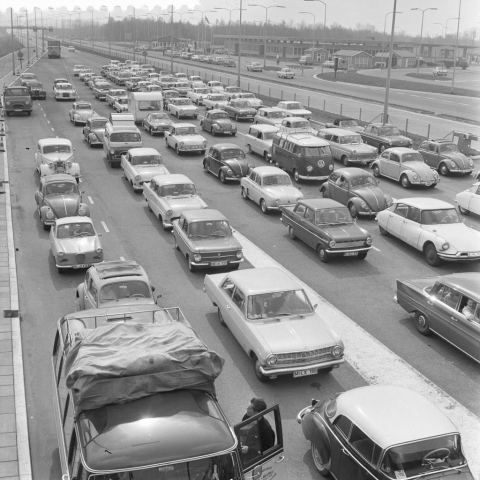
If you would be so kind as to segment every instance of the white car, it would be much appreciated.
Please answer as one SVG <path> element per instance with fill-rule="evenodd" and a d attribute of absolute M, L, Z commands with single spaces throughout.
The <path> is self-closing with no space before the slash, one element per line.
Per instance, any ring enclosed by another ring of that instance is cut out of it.
<path fill-rule="evenodd" d="M 267 162 L 272 163 L 272 144 L 275 134 L 279 131 L 279 127 L 262 123 L 261 125 L 251 125 L 248 132 L 245 136 L 245 141 L 248 153 L 256 153 L 262 156 Z"/>
<path fill-rule="evenodd" d="M 283 109 L 287 114 L 287 116 L 293 116 L 307 118 L 305 119 L 310 119 L 312 112 L 304 108 L 304 107 L 300 102 L 294 101 L 282 101 L 278 103 L 277 108 Z"/>
<path fill-rule="evenodd" d="M 204 83 L 202 78 L 199 76 L 193 75 L 188 77 L 188 80 L 191 85 L 194 83 L 199 82 Z"/>
<path fill-rule="evenodd" d="M 175 116 L 179 119 L 183 117 L 188 117 L 196 119 L 199 113 L 198 109 L 192 102 L 189 98 L 178 97 L 180 98 L 173 98 L 169 99 L 168 110 L 171 114 Z"/>
<path fill-rule="evenodd" d="M 214 109 L 218 109 L 228 104 L 228 100 L 226 96 L 224 94 L 220 93 L 210 93 L 203 97 L 203 103 L 207 110 Z"/>
<path fill-rule="evenodd" d="M 257 109 L 261 108 L 263 105 L 263 101 L 257 98 L 253 93 L 248 92 L 244 92 L 242 93 L 236 93 L 232 95 L 232 99 L 236 99 L 239 98 L 243 99 L 248 100 L 252 107 L 256 108 Z"/>
<path fill-rule="evenodd" d="M 63 138 L 45 138 L 38 140 L 35 155 L 35 168 L 41 177 L 54 174 L 69 174 L 76 178 L 77 183 L 81 176 L 79 164 L 74 161 L 73 153 L 74 149 L 70 140 Z"/>
<path fill-rule="evenodd" d="M 455 202 L 457 202 L 460 213 L 464 215 L 468 215 L 472 212 L 480 216 L 480 182 L 475 182 L 473 186 L 466 190 L 457 194 L 455 198 Z"/>
<path fill-rule="evenodd" d="M 79 76 L 80 71 L 84 70 L 85 69 L 84 65 L 79 64 L 75 64 L 73 70 L 73 75 L 75 76 Z"/>
<path fill-rule="evenodd" d="M 225 88 L 224 93 L 227 97 L 229 100 L 233 98 L 238 98 L 236 97 L 232 97 L 237 94 L 244 93 L 243 89 L 237 86 L 228 86 L 226 87 Z"/>
<path fill-rule="evenodd" d="M 289 78 L 293 79 L 295 76 L 295 72 L 289 68 L 287 67 L 285 67 L 278 71 L 277 72 L 277 77 L 280 78 L 284 78 L 289 79 Z"/>
<path fill-rule="evenodd" d="M 291 133 L 310 133 L 316 136 L 317 132 L 308 120 L 302 117 L 291 116 L 286 118 L 281 122 L 280 127 L 281 130 Z"/>
<path fill-rule="evenodd" d="M 219 81 L 209 81 L 207 84 L 207 86 L 212 93 L 220 93 L 224 92 L 224 88 L 223 84 Z"/>
<path fill-rule="evenodd" d="M 128 112 L 128 98 L 124 97 L 118 97 L 114 102 L 113 107 L 117 113 L 123 113 Z"/>
<path fill-rule="evenodd" d="M 263 70 L 263 66 L 258 62 L 251 62 L 246 65 L 247 71 L 253 71 L 262 72 Z"/>
<path fill-rule="evenodd" d="M 56 101 L 61 100 L 76 100 L 77 93 L 75 89 L 72 84 L 68 83 L 56 83 L 53 88 L 53 95 Z"/>
<path fill-rule="evenodd" d="M 172 125 L 170 131 L 165 133 L 165 139 L 167 148 L 174 148 L 178 156 L 179 154 L 186 152 L 198 152 L 203 155 L 205 153 L 207 146 L 207 141 L 202 135 L 198 134 L 197 128 L 194 124 L 186 123 L 178 123 Z"/>
<path fill-rule="evenodd" d="M 94 74 L 94 72 L 90 69 L 83 69 L 79 71 L 79 75 L 78 75 L 80 80 L 83 81 L 85 80 L 85 76 L 93 76 Z"/>
<path fill-rule="evenodd" d="M 106 99 L 105 97 L 106 102 L 110 107 L 114 107 L 115 100 L 119 98 L 124 98 L 128 100 L 128 94 L 126 90 L 122 89 L 113 88 L 109 90 L 109 91 L 106 95 Z"/>
<path fill-rule="evenodd" d="M 149 210 L 153 212 L 156 218 L 160 220 L 164 229 L 169 229 L 173 227 L 173 221 L 180 218 L 182 211 L 208 208 L 207 204 L 197 195 L 194 184 L 187 176 L 180 174 L 168 174 L 154 177 L 149 183 L 144 183 L 143 188 L 143 194 Z"/>
<path fill-rule="evenodd" d="M 175 79 L 177 79 L 179 81 L 186 81 L 187 79 L 187 75 L 185 73 L 179 72 L 174 74 Z"/>
<path fill-rule="evenodd" d="M 121 165 L 126 179 L 131 185 L 135 192 L 142 191 L 144 184 L 150 182 L 153 177 L 159 175 L 170 174 L 165 165 L 159 152 L 153 148 L 132 148 L 121 156 Z"/>
<path fill-rule="evenodd" d="M 209 94 L 208 90 L 205 86 L 200 88 L 193 88 L 191 91 L 187 92 L 187 96 L 191 101 L 197 105 L 203 105 L 203 98 Z"/>
<path fill-rule="evenodd" d="M 274 107 L 263 107 L 265 108 L 260 108 L 257 112 L 256 116 L 254 118 L 254 122 L 257 124 L 267 124 L 275 126 L 279 126 L 286 117 L 287 119 L 287 114 L 284 110 Z"/>
<path fill-rule="evenodd" d="M 462 223 L 454 206 L 446 202 L 431 198 L 422 197 L 420 198 L 408 198 L 396 200 L 390 207 L 378 213 L 376 217 L 381 234 L 386 236 L 392 235 L 407 243 L 423 253 L 426 261 L 431 266 L 438 266 L 442 260 L 449 261 L 480 261 L 480 233 Z"/>

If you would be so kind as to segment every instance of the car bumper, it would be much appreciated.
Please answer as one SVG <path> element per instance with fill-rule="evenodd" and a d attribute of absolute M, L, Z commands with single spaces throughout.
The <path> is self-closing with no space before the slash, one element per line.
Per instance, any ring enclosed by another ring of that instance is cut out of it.
<path fill-rule="evenodd" d="M 350 254 L 355 254 L 365 252 L 367 252 L 372 249 L 372 246 L 367 246 L 365 247 L 352 248 L 340 249 L 326 249 L 327 254 L 330 256 L 357 256 L 355 255 L 347 255 Z"/>
<path fill-rule="evenodd" d="M 322 176 L 313 176 L 303 175 L 299 175 L 299 178 L 302 180 L 327 180 L 329 176 L 328 175 Z"/>
<path fill-rule="evenodd" d="M 472 261 L 480 261 L 480 252 L 474 252 L 468 253 L 464 252 L 460 252 L 456 254 L 449 254 L 439 251 L 437 251 L 438 256 L 445 261 L 461 261 L 465 262 Z"/>
<path fill-rule="evenodd" d="M 57 268 L 66 269 L 86 269 L 90 267 L 90 266 L 94 264 L 103 263 L 103 256 L 102 256 L 98 259 L 91 259 L 93 258 L 86 259 L 85 263 L 81 264 L 78 263 L 75 258 L 70 259 L 66 259 L 60 263 L 56 262 L 56 266 Z"/>
<path fill-rule="evenodd" d="M 471 174 L 473 170 L 472 168 L 471 168 L 463 170 L 461 169 L 452 169 L 452 168 L 448 170 L 450 171 L 448 172 L 452 173 L 469 174 Z"/>
<path fill-rule="evenodd" d="M 205 261 L 197 262 L 193 262 L 192 260 L 191 264 L 195 266 L 210 267 L 217 267 L 221 268 L 224 267 L 228 267 L 229 265 L 233 265 L 238 264 L 244 261 L 243 257 L 242 259 L 234 260 L 230 260 L 226 261 L 226 265 L 212 265 L 212 263 L 218 263 L 218 260 L 217 262 L 213 261 L 203 262 Z"/>
<path fill-rule="evenodd" d="M 345 358 L 341 358 L 328 361 L 289 367 L 266 369 L 262 366 L 260 366 L 260 370 L 263 375 L 268 376 L 275 376 L 289 374 L 293 374 L 294 372 L 304 370 L 319 369 L 319 370 L 331 367 L 338 368 L 341 364 L 345 362 Z"/>
<path fill-rule="evenodd" d="M 359 158 L 349 157 L 348 159 L 350 163 L 355 164 L 365 165 L 369 165 L 378 157 L 366 158 Z"/>
<path fill-rule="evenodd" d="M 185 148 L 187 147 L 179 148 L 179 151 L 187 153 L 188 152 L 197 152 L 202 151 L 206 149 L 206 147 L 200 146 L 202 147 Z"/>

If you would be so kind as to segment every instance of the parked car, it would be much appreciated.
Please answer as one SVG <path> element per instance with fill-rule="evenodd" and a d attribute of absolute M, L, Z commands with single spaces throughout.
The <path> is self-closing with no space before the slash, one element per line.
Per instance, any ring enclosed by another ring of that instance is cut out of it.
<path fill-rule="evenodd" d="M 30 95 L 32 99 L 36 99 L 45 100 L 47 96 L 46 91 L 46 90 L 41 82 L 37 80 L 31 80 L 27 82 L 27 87 L 30 93 Z"/>
<path fill-rule="evenodd" d="M 321 402 L 314 399 L 311 405 L 301 410 L 297 416 L 297 421 L 301 426 L 306 440 L 310 442 L 314 466 L 321 475 L 342 479 L 357 480 L 368 478 L 379 480 L 422 478 L 434 480 L 455 474 L 470 480 L 474 480 L 462 451 L 462 443 L 459 430 L 439 408 L 420 394 L 403 386 L 385 385 L 370 385 L 339 393 Z"/>
<path fill-rule="evenodd" d="M 371 216 L 386 209 L 392 205 L 393 201 L 390 195 L 386 194 L 379 188 L 376 180 L 371 173 L 362 169 L 354 167 L 342 168 L 330 174 L 328 181 L 321 186 L 320 192 L 324 198 L 329 198 L 337 201 L 343 205 L 347 206 L 353 219 L 359 216 Z"/>
<path fill-rule="evenodd" d="M 480 182 L 475 182 L 473 186 L 466 190 L 457 194 L 455 198 L 455 202 L 457 202 L 460 213 L 464 215 L 468 215 L 472 212 L 480 216 Z"/>
<path fill-rule="evenodd" d="M 335 332 L 327 327 L 316 312 L 302 286 L 282 269 L 270 267 L 259 268 L 243 269 L 237 272 L 209 275 L 205 275 L 204 290 L 218 311 L 219 324 L 228 327 L 253 363 L 255 375 L 259 381 L 265 382 L 280 375 L 291 375 L 294 379 L 321 372 L 327 373 L 344 362 L 344 344 Z"/>
<path fill-rule="evenodd" d="M 297 205 L 287 205 L 281 207 L 283 224 L 288 228 L 289 237 L 293 240 L 298 238 L 317 251 L 321 263 L 326 263 L 333 257 L 356 257 L 360 259 L 365 259 L 372 244 L 372 237 L 367 231 L 356 224 L 347 207 L 331 199 L 301 199 Z"/>
<path fill-rule="evenodd" d="M 156 113 L 152 113 L 147 116 L 147 118 L 142 121 L 142 124 L 145 130 L 146 130 L 152 135 L 164 133 L 164 136 L 166 132 L 170 130 L 170 128 L 173 124 L 173 122 L 167 113 L 163 112 L 158 112 Z"/>
<path fill-rule="evenodd" d="M 282 109 L 274 107 L 263 107 L 258 110 L 254 118 L 254 122 L 257 124 L 267 124 L 271 125 L 276 126 L 280 125 L 285 118 L 287 118 L 287 113 Z"/>
<path fill-rule="evenodd" d="M 289 68 L 288 67 L 284 67 L 277 71 L 277 77 L 280 78 L 292 79 L 295 78 L 295 72 Z"/>
<path fill-rule="evenodd" d="M 199 112 L 198 109 L 192 102 L 189 98 L 170 98 L 168 105 L 168 111 L 179 119 L 183 117 L 189 117 L 195 119 L 197 118 Z"/>
<path fill-rule="evenodd" d="M 258 62 L 250 62 L 246 64 L 247 71 L 253 71 L 262 72 L 263 70 L 263 66 Z"/>
<path fill-rule="evenodd" d="M 136 305 L 155 304 L 153 293 L 155 289 L 151 284 L 149 279 L 144 269 L 136 261 L 115 260 L 92 265 L 87 271 L 85 275 L 85 280 L 77 287 L 76 294 L 78 301 L 78 306 L 80 310 L 103 308 L 124 305 Z"/>
<path fill-rule="evenodd" d="M 92 264 L 103 262 L 103 249 L 99 237 L 102 235 L 97 233 L 90 218 L 83 216 L 76 216 L 56 219 L 50 231 L 50 249 L 59 273 L 64 273 L 66 269 L 74 269 L 89 268 Z"/>
<path fill-rule="evenodd" d="M 401 135 L 399 129 L 395 126 L 391 124 L 371 123 L 365 127 L 365 129 L 360 133 L 364 142 L 378 149 L 381 154 L 385 149 L 393 147 L 403 147 L 412 148 L 413 142 L 410 138 Z"/>
<path fill-rule="evenodd" d="M 129 109 L 128 104 L 128 98 L 122 97 L 120 97 L 115 99 L 113 106 L 114 110 L 119 114 L 128 112 Z"/>
<path fill-rule="evenodd" d="M 213 136 L 225 134 L 228 134 L 232 136 L 235 136 L 237 132 L 237 126 L 230 119 L 228 115 L 224 110 L 217 109 L 213 109 L 206 112 L 203 118 L 200 123 L 202 130 L 209 131 Z"/>
<path fill-rule="evenodd" d="M 196 87 L 198 88 L 193 88 L 188 93 L 187 91 L 187 96 L 191 101 L 197 105 L 203 105 L 203 98 L 209 94 L 208 89 L 205 87 Z"/>
<path fill-rule="evenodd" d="M 108 118 L 97 116 L 95 116 L 88 119 L 84 128 L 83 129 L 83 135 L 84 139 L 89 145 L 91 147 L 98 145 L 102 146 L 105 129 L 105 127 L 108 122 Z"/>
<path fill-rule="evenodd" d="M 53 86 L 53 95 L 56 101 L 61 100 L 75 100 L 77 96 L 75 88 L 69 83 L 59 83 Z"/>
<path fill-rule="evenodd" d="M 183 211 L 179 220 L 173 220 L 173 231 L 175 246 L 187 260 L 189 270 L 193 272 L 200 267 L 226 267 L 235 270 L 243 260 L 242 246 L 233 235 L 228 221 L 225 216 L 217 210 L 209 209 L 199 209 Z"/>
<path fill-rule="evenodd" d="M 448 70 L 444 67 L 438 66 L 434 68 L 432 72 L 434 76 L 447 76 Z"/>
<path fill-rule="evenodd" d="M 88 205 L 82 202 L 82 197 L 76 181 L 71 175 L 65 174 L 46 175 L 40 179 L 40 185 L 39 189 L 35 194 L 35 199 L 37 206 L 38 215 L 44 229 L 47 230 L 54 224 L 56 218 L 60 218 L 76 216 L 90 216 Z"/>
<path fill-rule="evenodd" d="M 282 101 L 277 104 L 277 108 L 283 109 L 287 114 L 287 116 L 304 117 L 302 118 L 310 119 L 312 112 L 304 108 L 304 107 L 300 102 L 292 101 Z"/>
<path fill-rule="evenodd" d="M 54 78 L 53 86 L 54 88 L 57 84 L 70 83 L 68 79 L 60 77 L 55 79 Z"/>
<path fill-rule="evenodd" d="M 72 107 L 69 112 L 69 117 L 71 122 L 76 126 L 80 124 L 86 124 L 88 118 L 90 118 L 97 113 L 93 109 L 91 103 L 82 101 L 77 101 L 72 104 Z"/>
<path fill-rule="evenodd" d="M 176 91 L 177 93 L 177 97 L 186 97 L 191 88 L 188 82 L 187 81 L 182 79 L 182 81 L 178 81 L 173 84 L 174 85 L 170 87 L 171 89 Z"/>
<path fill-rule="evenodd" d="M 304 197 L 300 190 L 293 186 L 289 175 L 279 168 L 272 166 L 262 166 L 253 168 L 248 175 L 240 179 L 242 197 L 247 200 L 250 199 L 259 205 L 264 214 L 268 214 L 270 210 L 278 210 L 283 206 L 292 204 L 294 205 Z"/>
<path fill-rule="evenodd" d="M 204 84 L 205 85 L 203 81 L 202 77 L 201 77 L 197 75 L 193 75 L 188 77 L 188 81 L 190 84 L 191 85 L 195 83 L 200 82 Z"/>
<path fill-rule="evenodd" d="M 68 52 L 75 52 L 75 47 L 73 46 L 68 46 Z"/>
<path fill-rule="evenodd" d="M 85 80 L 94 75 L 94 72 L 90 69 L 82 69 L 79 73 L 79 80 L 83 82 L 85 82 Z"/>
<path fill-rule="evenodd" d="M 35 153 L 35 167 L 41 178 L 47 175 L 65 173 L 71 175 L 78 183 L 81 176 L 80 165 L 74 159 L 73 155 L 74 149 L 70 140 L 62 138 L 47 138 L 38 140 L 37 145 L 37 149 Z"/>
<path fill-rule="evenodd" d="M 231 99 L 226 105 L 222 105 L 221 108 L 223 110 L 229 115 L 227 116 L 234 118 L 236 122 L 244 119 L 253 121 L 256 114 L 256 109 L 250 104 L 248 100 L 240 99 Z"/>
<path fill-rule="evenodd" d="M 230 58 L 226 58 L 224 62 L 224 66 L 229 67 L 236 67 L 237 65 L 234 59 Z"/>
<path fill-rule="evenodd" d="M 115 100 L 119 99 L 120 98 L 124 98 L 128 100 L 128 96 L 127 91 L 123 89 L 111 88 L 106 94 L 105 99 L 108 106 L 114 107 Z"/>
<path fill-rule="evenodd" d="M 251 167 L 247 162 L 244 151 L 237 145 L 230 143 L 220 143 L 212 146 L 203 161 L 203 167 L 205 171 L 213 174 L 219 178 L 222 183 L 226 183 L 228 181 L 239 181 L 248 174 Z"/>
<path fill-rule="evenodd" d="M 378 150 L 374 147 L 363 143 L 363 141 L 359 133 L 339 128 L 328 128 L 319 130 L 318 136 L 328 141 L 331 147 L 333 157 L 337 160 L 340 161 L 347 167 L 353 164 L 368 165 L 372 163 L 378 156 Z"/>
<path fill-rule="evenodd" d="M 458 273 L 435 277 L 430 277 L 411 280 L 397 280 L 395 300 L 407 313 L 414 314 L 414 323 L 417 330 L 423 335 L 428 335 L 432 332 L 446 340 L 476 361 L 480 362 L 480 295 L 480 275 L 477 271 L 469 273 Z"/>
<path fill-rule="evenodd" d="M 207 87 L 211 93 L 222 93 L 224 92 L 224 88 L 223 84 L 219 81 L 210 81 L 207 83 Z"/>
<path fill-rule="evenodd" d="M 442 175 L 447 175 L 457 173 L 468 175 L 471 174 L 474 168 L 474 164 L 472 160 L 459 151 L 458 147 L 454 142 L 444 139 L 437 140 L 427 140 L 422 142 L 418 150 L 422 156 L 425 163 L 432 168 L 436 170 Z"/>
<path fill-rule="evenodd" d="M 214 109 L 218 109 L 223 106 L 227 105 L 228 101 L 227 97 L 221 93 L 210 93 L 203 97 L 203 105 L 205 106 L 206 110 Z"/>
<path fill-rule="evenodd" d="M 248 100 L 249 103 L 257 110 L 263 106 L 263 101 L 259 99 L 255 96 L 255 94 L 248 92 L 245 92 L 241 93 L 236 93 L 232 95 L 232 99 L 241 99 Z"/>
<path fill-rule="evenodd" d="M 182 153 L 190 153 L 197 152 L 203 155 L 205 153 L 207 146 L 207 141 L 202 135 L 198 134 L 197 128 L 194 124 L 186 123 L 176 123 L 171 126 L 169 132 L 165 132 L 165 139 L 167 148 L 174 148 L 178 156 Z"/>
<path fill-rule="evenodd" d="M 203 209 L 208 207 L 196 192 L 195 185 L 187 176 L 180 174 L 166 174 L 153 177 L 150 182 L 144 182 L 143 187 L 143 195 L 147 204 L 148 209 L 154 213 L 155 217 L 161 221 L 163 229 L 168 229 L 173 227 L 173 221 L 178 220 L 184 211 Z"/>
<path fill-rule="evenodd" d="M 263 156 L 264 160 L 272 164 L 272 144 L 275 134 L 279 131 L 279 127 L 262 123 L 261 125 L 253 125 L 250 127 L 248 132 L 245 136 L 245 141 L 248 153 L 256 153 Z"/>
<path fill-rule="evenodd" d="M 338 117 L 332 122 L 326 124 L 326 128 L 338 128 L 346 130 L 352 130 L 350 131 L 360 132 L 364 130 L 364 127 L 358 125 L 357 121 L 351 118 L 347 117 Z"/>

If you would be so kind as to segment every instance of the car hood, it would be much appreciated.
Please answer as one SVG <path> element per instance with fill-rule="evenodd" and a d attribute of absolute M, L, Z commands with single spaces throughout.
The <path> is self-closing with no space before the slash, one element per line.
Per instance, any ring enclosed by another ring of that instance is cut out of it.
<path fill-rule="evenodd" d="M 468 157 L 467 157 L 463 154 L 459 152 L 448 152 L 446 153 L 442 153 L 442 155 L 452 161 L 461 169 L 470 169 L 470 161 Z"/>
<path fill-rule="evenodd" d="M 452 224 L 422 225 L 422 228 L 433 233 L 435 230 L 437 235 L 445 239 L 452 247 L 458 251 L 475 252 L 480 251 L 480 232 L 468 227 L 464 223 Z"/>
<path fill-rule="evenodd" d="M 69 152 L 56 152 L 54 153 L 42 154 L 42 157 L 43 163 L 47 163 L 57 161 L 64 161 L 71 160 L 73 157 L 73 153 Z"/>
<path fill-rule="evenodd" d="M 286 110 L 289 114 L 293 114 L 293 116 L 298 116 L 311 115 L 311 111 L 309 111 L 305 109 L 294 109 L 290 110 Z"/>
<path fill-rule="evenodd" d="M 197 195 L 191 196 L 169 197 L 165 198 L 165 202 L 169 205 L 174 212 L 174 214 L 179 214 L 186 210 L 190 210 L 206 208 L 205 202 Z"/>
<path fill-rule="evenodd" d="M 156 121 L 152 121 L 149 123 L 153 126 L 157 126 L 155 127 L 162 126 L 170 126 L 174 123 L 170 120 L 165 120 L 159 121 L 161 120 L 154 120 Z"/>
<path fill-rule="evenodd" d="M 195 239 L 189 238 L 196 252 L 202 253 L 215 252 L 222 252 L 234 250 L 239 250 L 242 248 L 240 243 L 232 236 L 227 237 L 213 237 L 205 239 Z"/>
<path fill-rule="evenodd" d="M 194 105 L 176 105 L 175 107 L 179 110 L 195 110 L 198 108 Z"/>
<path fill-rule="evenodd" d="M 259 106 L 263 105 L 263 101 L 259 99 L 255 98 L 255 99 L 250 98 L 246 99 L 254 106 Z"/>
<path fill-rule="evenodd" d="M 354 223 L 350 224 L 334 225 L 322 225 L 318 227 L 331 237 L 334 240 L 338 242 L 350 241 L 359 240 L 364 240 L 369 237 L 369 233 Z"/>
<path fill-rule="evenodd" d="M 169 174 L 169 172 L 165 165 L 136 165 L 132 167 L 136 175 L 140 175 L 143 181 L 150 181 L 154 176 L 159 175 Z"/>
<path fill-rule="evenodd" d="M 249 167 L 246 159 L 242 159 L 230 158 L 232 159 L 223 160 L 222 162 L 227 166 L 237 175 L 245 176 L 247 175 L 249 171 Z"/>
<path fill-rule="evenodd" d="M 272 353 L 278 354 L 282 353 L 310 351 L 331 346 L 338 344 L 337 340 L 327 328 L 316 314 L 311 314 L 302 318 L 296 316 L 290 317 L 283 317 L 272 319 L 256 320 L 251 323 L 251 329 L 261 336 L 270 349 Z"/>
<path fill-rule="evenodd" d="M 95 112 L 92 110 L 76 110 L 74 113 L 79 116 L 83 119 L 85 119 L 85 120 L 91 117 Z"/>
<path fill-rule="evenodd" d="M 248 114 L 252 114 L 255 115 L 256 113 L 256 109 L 249 107 L 245 107 L 237 108 L 233 107 L 240 113 Z"/>
<path fill-rule="evenodd" d="M 212 124 L 216 124 L 220 126 L 222 129 L 229 128 L 232 126 L 231 121 L 228 119 L 217 119 L 219 120 L 214 120 L 213 119 Z"/>
<path fill-rule="evenodd" d="M 383 192 L 380 188 L 376 186 L 366 187 L 358 188 L 353 191 L 358 197 L 365 201 L 372 211 L 375 212 L 383 210 L 387 207 L 385 196 Z"/>
<path fill-rule="evenodd" d="M 375 153 L 376 149 L 373 147 L 369 145 L 365 144 L 344 144 L 339 146 L 344 148 L 353 153 L 362 154 L 366 154 Z"/>
<path fill-rule="evenodd" d="M 178 141 L 185 142 L 185 144 L 201 144 L 205 141 L 204 137 L 203 137 L 199 135 L 179 135 L 174 137 L 180 140 Z"/>
<path fill-rule="evenodd" d="M 74 216 L 77 214 L 78 208 L 80 201 L 80 197 L 77 195 L 53 195 L 45 198 L 45 202 L 52 210 L 57 218 L 61 218 L 65 217 Z"/>
<path fill-rule="evenodd" d="M 430 181 L 434 179 L 434 172 L 429 166 L 422 162 L 408 162 L 405 166 L 405 167 L 410 169 L 416 173 L 417 173 L 421 180 L 426 181 L 424 180 L 428 180 Z"/>
<path fill-rule="evenodd" d="M 72 254 L 89 252 L 94 251 L 101 246 L 100 245 L 97 236 L 84 236 L 82 237 L 66 238 L 58 239 L 57 237 L 57 241 L 62 250 L 67 254 Z"/>
<path fill-rule="evenodd" d="M 93 133 L 101 140 L 103 141 L 104 135 L 104 129 L 95 129 L 91 132 Z"/>
<path fill-rule="evenodd" d="M 286 200 L 292 200 L 292 199 L 296 201 L 297 198 L 303 198 L 303 194 L 299 190 L 293 186 L 289 185 L 278 185 L 274 186 L 267 186 L 263 187 L 263 191 L 267 193 L 273 197 L 281 200 L 285 199 Z"/>
<path fill-rule="evenodd" d="M 390 141 L 397 146 L 402 146 L 407 145 L 407 146 L 411 144 L 411 140 L 407 137 L 400 135 L 393 135 L 383 137 Z"/>

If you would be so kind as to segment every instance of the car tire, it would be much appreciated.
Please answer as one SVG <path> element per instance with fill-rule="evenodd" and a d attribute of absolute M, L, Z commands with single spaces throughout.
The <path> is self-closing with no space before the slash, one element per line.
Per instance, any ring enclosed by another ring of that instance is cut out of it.
<path fill-rule="evenodd" d="M 196 267 L 192 264 L 190 257 L 191 256 L 187 256 L 188 266 L 190 272 L 194 272 L 196 271 Z"/>
<path fill-rule="evenodd" d="M 296 240 L 297 238 L 297 236 L 295 235 L 293 227 L 290 224 L 288 227 L 288 234 L 291 240 Z"/>
<path fill-rule="evenodd" d="M 178 245 L 177 240 L 174 234 L 174 248 L 179 251 L 180 251 L 180 249 Z"/>
<path fill-rule="evenodd" d="M 320 475 L 325 476 L 323 477 L 329 476 L 329 469 L 331 465 L 331 459 L 329 460 L 327 464 L 324 464 L 320 456 L 316 447 L 312 441 L 311 446 L 311 453 L 313 462 L 316 469 L 320 474 Z"/>
<path fill-rule="evenodd" d="M 175 147 L 175 151 L 178 156 L 180 156 L 180 151 L 178 145 L 178 143 Z"/>
<path fill-rule="evenodd" d="M 294 180 L 298 183 L 300 183 L 300 178 L 297 170 L 295 168 L 293 171 Z"/>
<path fill-rule="evenodd" d="M 153 137 L 153 132 L 151 127 L 149 127 L 149 131 L 148 129 L 150 135 L 152 135 Z"/>
<path fill-rule="evenodd" d="M 57 268 L 58 272 L 61 276 L 62 275 L 65 273 L 65 269 L 58 267 Z"/>
<path fill-rule="evenodd" d="M 166 148 L 168 148 L 166 149 L 171 148 L 168 142 L 168 140 L 165 136 Z"/>
<path fill-rule="evenodd" d="M 381 235 L 384 236 L 388 236 L 390 235 L 389 232 L 379 225 L 379 230 Z"/>
<path fill-rule="evenodd" d="M 253 152 L 250 144 L 247 144 L 247 153 L 252 154 Z"/>
<path fill-rule="evenodd" d="M 438 266 L 440 263 L 440 258 L 438 255 L 436 248 L 433 243 L 429 243 L 425 246 L 424 251 L 424 256 L 427 263 L 431 266 Z"/>
<path fill-rule="evenodd" d="M 348 157 L 345 155 L 344 154 L 341 158 L 341 161 L 345 167 L 349 167 L 350 163 Z"/>
<path fill-rule="evenodd" d="M 373 175 L 378 178 L 380 177 L 380 170 L 378 166 L 379 165 L 374 165 L 372 171 L 373 169 Z"/>
<path fill-rule="evenodd" d="M 406 174 L 405 174 L 401 176 L 400 181 L 403 188 L 407 189 L 411 188 L 411 183 Z"/>
<path fill-rule="evenodd" d="M 429 335 L 430 333 L 429 319 L 426 315 L 419 311 L 418 310 L 415 314 L 414 320 L 415 326 L 418 332 L 425 336 Z"/>
<path fill-rule="evenodd" d="M 221 183 L 225 184 L 226 182 L 225 172 L 222 169 L 219 173 L 219 179 L 221 182 Z"/>
<path fill-rule="evenodd" d="M 358 254 L 358 259 L 362 260 L 366 258 L 367 257 L 367 253 L 369 252 L 362 252 Z"/>
<path fill-rule="evenodd" d="M 238 114 L 235 114 L 234 118 L 237 123 L 239 120 Z"/>
<path fill-rule="evenodd" d="M 218 316 L 219 322 L 223 327 L 227 327 L 227 324 L 225 322 L 222 314 L 220 308 L 218 308 Z"/>
<path fill-rule="evenodd" d="M 356 206 L 352 203 L 351 202 L 348 206 L 348 208 L 353 219 L 358 217 L 358 212 Z"/>
<path fill-rule="evenodd" d="M 322 263 L 328 263 L 330 258 L 329 257 L 329 256 L 325 249 L 321 246 L 320 245 L 317 249 L 317 253 L 319 258 Z"/>
<path fill-rule="evenodd" d="M 74 126 L 78 126 L 78 122 L 75 120 L 73 120 Z"/>
<path fill-rule="evenodd" d="M 459 210 L 461 214 L 466 216 L 470 214 L 470 211 L 460 206 L 458 206 Z"/>
<path fill-rule="evenodd" d="M 210 131 L 211 134 L 213 134 L 211 135 L 215 137 L 216 136 L 216 132 L 213 128 L 213 126 Z"/>
<path fill-rule="evenodd" d="M 152 209 L 149 202 L 147 200 L 147 205 L 148 211 L 152 212 Z"/>
<path fill-rule="evenodd" d="M 260 201 L 260 207 L 263 214 L 267 215 L 269 212 L 268 207 L 267 209 L 266 201 L 262 198 Z"/>
<path fill-rule="evenodd" d="M 233 137 L 237 136 L 236 135 L 236 132 L 232 132 L 231 135 Z"/>
<path fill-rule="evenodd" d="M 273 159 L 271 157 L 269 160 L 268 156 L 268 152 L 264 152 L 263 156 L 264 160 L 268 163 L 273 163 Z"/>
<path fill-rule="evenodd" d="M 47 231 L 50 230 L 50 225 L 48 225 L 44 223 L 43 224 L 43 229 Z"/>
<path fill-rule="evenodd" d="M 320 192 L 323 198 L 329 198 L 328 195 L 327 189 L 326 188 L 322 188 L 321 187 Z"/>
<path fill-rule="evenodd" d="M 241 196 L 242 194 L 243 199 L 247 200 L 249 199 L 248 194 L 248 190 L 246 188 L 242 187 L 241 192 Z"/>
<path fill-rule="evenodd" d="M 380 144 L 379 149 L 379 153 L 383 153 L 386 149 L 387 148 L 386 145 L 382 144 Z"/>
<path fill-rule="evenodd" d="M 445 176 L 449 174 L 450 172 L 446 164 L 445 163 L 441 163 L 438 170 L 441 175 Z"/>
<path fill-rule="evenodd" d="M 270 379 L 269 377 L 262 374 L 259 368 L 260 364 L 258 359 L 255 354 L 253 357 L 254 371 L 257 378 L 260 382 L 265 383 L 269 381 Z"/>
<path fill-rule="evenodd" d="M 204 155 L 206 152 L 206 150 L 201 150 L 200 153 L 200 155 Z"/>

